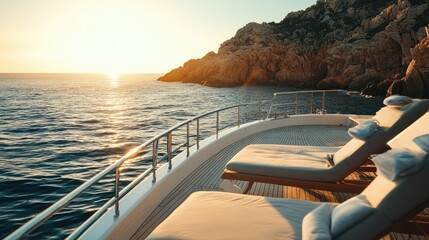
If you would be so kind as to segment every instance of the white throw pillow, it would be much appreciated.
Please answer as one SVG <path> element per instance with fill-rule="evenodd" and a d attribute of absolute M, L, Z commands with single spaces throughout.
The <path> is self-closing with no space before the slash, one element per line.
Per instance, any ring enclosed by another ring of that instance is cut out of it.
<path fill-rule="evenodd" d="M 313 210 L 309 213 L 303 218 L 302 227 L 302 236 L 303 240 L 327 240 L 331 239 L 330 228 L 331 217 L 331 213 L 334 207 L 332 204 L 327 203 L 323 203 L 323 204 Z"/>
<path fill-rule="evenodd" d="M 379 124 L 377 120 L 373 119 L 369 119 L 362 122 L 356 126 L 348 130 L 349 135 L 354 138 L 362 140 L 365 140 L 371 137 L 379 128 Z"/>
<path fill-rule="evenodd" d="M 397 178 L 409 175 L 414 173 L 418 171 L 422 168 L 425 158 L 427 154 L 422 151 L 412 151 L 408 149 L 403 148 L 401 149 L 392 149 L 381 154 L 375 155 L 371 155 L 372 160 L 375 164 L 377 168 L 377 175 L 382 176 L 392 181 L 396 180 Z"/>
<path fill-rule="evenodd" d="M 384 99 L 383 103 L 387 106 L 398 107 L 400 107 L 408 104 L 412 102 L 412 100 L 410 97 L 399 95 L 393 95 Z"/>
<path fill-rule="evenodd" d="M 362 195 L 358 195 L 358 196 L 351 198 L 344 202 L 336 206 L 333 210 L 331 216 L 331 234 L 334 239 L 341 234 L 354 225 L 361 221 L 376 210 L 372 207 L 371 207 L 366 199 L 366 197 Z"/>
<path fill-rule="evenodd" d="M 425 134 L 415 138 L 413 140 L 421 149 L 428 153 L 429 153 L 429 134 Z"/>

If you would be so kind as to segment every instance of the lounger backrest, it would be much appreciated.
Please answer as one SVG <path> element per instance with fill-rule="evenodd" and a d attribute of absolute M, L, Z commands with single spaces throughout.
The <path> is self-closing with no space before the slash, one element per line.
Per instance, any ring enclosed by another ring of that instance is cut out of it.
<path fill-rule="evenodd" d="M 374 180 L 360 195 L 365 195 L 370 205 L 377 209 L 374 213 L 341 235 L 339 239 L 353 239 L 352 236 L 358 236 L 363 239 L 379 237 L 391 226 L 396 222 L 411 214 L 414 214 L 429 203 L 429 193 L 428 189 L 429 181 L 429 153 L 425 158 L 423 166 L 418 172 L 408 176 L 401 177 L 394 181 L 389 180 L 382 176 L 377 176 Z M 425 151 L 412 141 L 420 136 L 428 135 L 429 131 L 429 113 L 427 113 L 419 119 L 405 130 L 395 139 L 390 142 L 392 149 L 401 148 L 407 148 L 413 151 Z"/>
<path fill-rule="evenodd" d="M 403 107 L 394 107 L 386 106 L 379 110 L 373 118 L 379 122 L 380 127 L 384 128 L 387 133 L 390 140 L 407 127 L 423 115 L 429 110 L 429 99 L 422 100 L 415 99 L 413 102 Z"/>
<path fill-rule="evenodd" d="M 419 151 L 422 149 L 416 144 L 415 139 L 417 136 L 421 136 L 427 134 L 429 134 L 429 112 L 427 112 L 421 117 L 416 121 L 395 137 L 387 143 L 392 149 L 405 147 L 411 150 L 415 151 Z"/>
<path fill-rule="evenodd" d="M 377 237 L 382 237 L 394 223 L 406 217 L 410 217 L 429 203 L 429 193 L 428 189 L 429 181 L 429 159 L 426 158 L 425 166 L 418 172 L 413 175 L 402 178 L 397 181 L 393 182 L 381 176 L 378 177 L 360 194 L 365 195 L 370 204 L 377 210 L 366 218 L 355 225 L 335 239 L 356 239 L 356 235 L 360 237 L 357 239 L 374 239 Z"/>
<path fill-rule="evenodd" d="M 339 236 L 337 239 L 356 239 L 356 235 L 361 239 L 374 239 L 377 237 L 382 237 L 394 223 L 406 217 L 410 217 L 429 203 L 429 193 L 428 189 L 429 181 L 429 160 L 427 156 L 425 166 L 418 172 L 412 175 L 400 179 L 394 182 L 387 179 L 379 175 L 361 194 L 366 196 L 368 201 L 376 210 L 375 212 Z"/>
<path fill-rule="evenodd" d="M 415 100 L 404 108 L 399 108 L 387 106 L 379 110 L 373 118 L 379 122 L 381 129 L 365 141 L 356 139 L 350 141 L 338 151 L 334 155 L 334 166 L 331 171 L 336 175 L 338 179 L 342 179 L 358 168 L 361 165 L 366 162 L 370 154 L 381 152 L 386 150 L 386 143 L 415 121 L 429 110 L 429 100 Z"/>

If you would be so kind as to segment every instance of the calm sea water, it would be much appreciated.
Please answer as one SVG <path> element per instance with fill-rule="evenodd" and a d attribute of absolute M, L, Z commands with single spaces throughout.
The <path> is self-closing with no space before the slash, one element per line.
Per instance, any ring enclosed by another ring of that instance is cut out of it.
<path fill-rule="evenodd" d="M 5 236 L 91 177 L 116 160 L 128 150 L 144 142 L 163 130 L 191 117 L 217 108 L 264 99 L 270 99 L 274 92 L 295 90 L 283 87 L 258 87 L 212 88 L 194 84 L 164 83 L 156 80 L 159 75 L 127 75 L 115 80 L 102 75 L 74 74 L 0 74 L 0 239 Z M 77 226 L 94 212 L 106 198 L 112 197 L 112 181 L 106 181 L 104 185 L 93 188 L 47 222 L 44 227 L 34 233 L 31 238 L 62 238 L 72 230 L 61 230 L 61 226 Z M 372 114 L 381 106 L 381 98 L 366 99 L 357 95 L 349 96 L 341 94 L 333 97 L 327 105 L 329 112 Z M 148 164 L 144 161 L 129 163 L 129 170 L 125 172 L 123 179 L 127 182 L 137 175 Z M 237 116 L 234 111 L 221 116 L 224 125 L 235 121 Z M 247 115 L 243 110 L 243 118 L 256 116 Z M 210 131 L 202 133 L 208 135 Z"/>

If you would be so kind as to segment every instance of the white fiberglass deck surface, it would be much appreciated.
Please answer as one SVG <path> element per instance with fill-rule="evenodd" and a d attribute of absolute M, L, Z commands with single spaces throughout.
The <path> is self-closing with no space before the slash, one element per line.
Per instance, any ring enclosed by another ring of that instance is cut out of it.
<path fill-rule="evenodd" d="M 201 190 L 205 190 L 222 191 L 219 186 L 222 181 L 220 177 L 225 165 L 236 153 L 249 144 L 274 144 L 297 145 L 330 146 L 341 146 L 348 142 L 350 138 L 347 132 L 348 127 L 340 126 L 291 126 L 267 131 L 249 136 L 227 147 L 212 157 L 198 168 L 175 188 L 161 203 L 150 216 L 147 221 L 143 222 L 141 226 L 131 239 L 143 239 L 179 205 L 193 192 Z M 341 202 L 353 196 L 353 194 L 329 192 L 325 191 L 305 189 L 269 184 L 259 183 L 255 183 L 248 194 L 284 198 L 290 198 L 303 199 L 315 201 L 320 201 Z M 414 236 L 392 233 L 386 239 L 425 239 L 425 236 Z M 349 178 L 361 178 L 374 177 L 358 173 L 353 173 Z M 236 184 L 243 188 L 248 183 L 241 181 L 237 181 Z"/>

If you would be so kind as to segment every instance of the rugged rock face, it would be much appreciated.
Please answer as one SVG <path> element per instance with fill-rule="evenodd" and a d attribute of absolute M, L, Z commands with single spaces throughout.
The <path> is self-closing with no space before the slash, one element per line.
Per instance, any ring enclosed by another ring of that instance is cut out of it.
<path fill-rule="evenodd" d="M 402 79 L 394 81 L 390 88 L 388 90 L 388 94 L 400 94 L 407 95 L 412 97 L 421 98 L 429 98 L 429 37 L 425 37 L 416 47 L 411 49 L 411 61 L 406 71 L 405 75 Z"/>
<path fill-rule="evenodd" d="M 279 23 L 250 23 L 238 31 L 234 37 L 222 43 L 217 53 L 211 52 L 202 58 L 188 61 L 183 66 L 173 70 L 159 79 L 163 81 L 176 81 L 197 83 L 220 87 L 244 85 L 284 85 L 305 88 L 342 88 L 356 90 L 369 89 L 376 94 L 383 94 L 395 78 L 401 78 L 413 58 L 411 49 L 426 36 L 425 28 L 429 23 L 429 3 L 425 0 L 319 0 L 316 4 L 303 11 L 290 13 Z"/>

